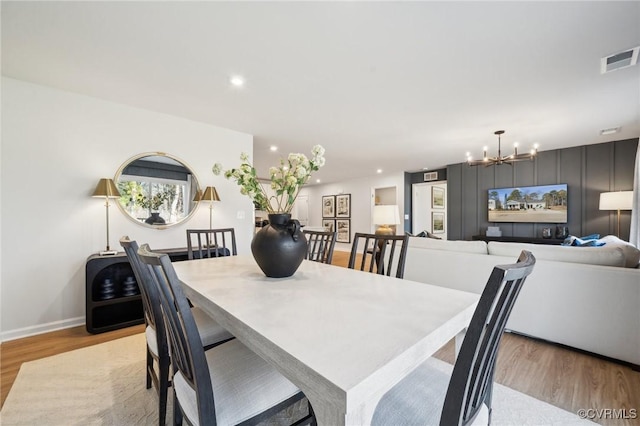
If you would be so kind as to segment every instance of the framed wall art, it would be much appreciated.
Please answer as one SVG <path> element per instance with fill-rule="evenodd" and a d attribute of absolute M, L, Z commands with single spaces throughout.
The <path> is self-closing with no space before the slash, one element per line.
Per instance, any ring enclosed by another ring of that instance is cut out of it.
<path fill-rule="evenodd" d="M 445 213 L 443 212 L 432 212 L 432 232 L 435 234 L 440 233 L 444 233 L 445 231 Z"/>
<path fill-rule="evenodd" d="M 341 218 L 350 218 L 350 198 L 351 198 L 350 194 L 341 194 L 336 196 L 336 217 Z"/>
<path fill-rule="evenodd" d="M 322 217 L 325 218 L 331 218 L 335 217 L 335 196 L 333 195 L 329 195 L 327 196 L 323 196 L 322 199 Z"/>
<path fill-rule="evenodd" d="M 439 187 L 433 186 L 432 189 L 432 208 L 445 208 L 445 191 L 444 189 Z"/>
<path fill-rule="evenodd" d="M 335 231 L 335 220 L 331 219 L 323 219 L 322 221 L 322 225 L 325 229 L 326 231 L 331 232 Z"/>
<path fill-rule="evenodd" d="M 338 219 L 334 222 L 336 222 L 336 232 L 337 230 L 336 242 L 345 243 L 351 243 L 350 223 L 350 219 Z"/>

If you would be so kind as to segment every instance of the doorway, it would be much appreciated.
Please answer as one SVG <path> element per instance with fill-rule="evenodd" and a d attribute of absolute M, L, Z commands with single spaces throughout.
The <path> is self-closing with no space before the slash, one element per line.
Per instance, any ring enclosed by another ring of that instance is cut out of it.
<path fill-rule="evenodd" d="M 421 183 L 412 185 L 412 234 L 416 235 L 422 232 L 428 232 L 442 239 L 447 239 L 447 186 L 446 181 L 440 181 L 436 183 Z"/>
<path fill-rule="evenodd" d="M 372 188 L 371 220 L 371 232 L 374 233 L 378 226 L 378 224 L 373 223 L 373 207 L 376 205 L 394 205 L 398 206 L 397 195 L 397 187 L 393 186 L 389 187 Z M 393 230 L 395 235 L 397 233 L 397 229 L 399 224 L 388 224 Z M 402 215 L 400 210 L 400 215 Z"/>

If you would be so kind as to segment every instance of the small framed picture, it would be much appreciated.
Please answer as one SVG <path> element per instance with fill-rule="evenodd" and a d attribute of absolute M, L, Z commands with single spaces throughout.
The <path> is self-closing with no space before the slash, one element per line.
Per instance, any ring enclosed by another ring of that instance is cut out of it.
<path fill-rule="evenodd" d="M 335 230 L 335 220 L 331 219 L 323 219 L 322 221 L 322 225 L 325 229 L 325 231 L 332 232 L 336 231 Z"/>
<path fill-rule="evenodd" d="M 445 208 L 445 191 L 443 188 L 434 186 L 432 188 L 432 208 Z"/>
<path fill-rule="evenodd" d="M 336 217 L 341 218 L 350 218 L 350 194 L 341 194 L 336 196 Z"/>
<path fill-rule="evenodd" d="M 330 195 L 328 196 L 323 196 L 322 199 L 322 217 L 325 218 L 331 218 L 335 217 L 335 197 L 334 195 Z"/>
<path fill-rule="evenodd" d="M 445 232 L 445 216 L 444 212 L 432 212 L 432 231 L 434 234 L 443 233 Z"/>
<path fill-rule="evenodd" d="M 350 219 L 338 219 L 334 222 L 336 222 L 336 232 L 337 230 L 336 242 L 347 243 L 351 243 L 350 223 Z"/>

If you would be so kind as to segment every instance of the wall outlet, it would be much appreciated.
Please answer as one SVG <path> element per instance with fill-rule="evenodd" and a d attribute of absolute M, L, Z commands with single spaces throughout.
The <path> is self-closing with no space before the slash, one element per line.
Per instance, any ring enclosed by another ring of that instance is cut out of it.
<path fill-rule="evenodd" d="M 238 211 L 237 214 L 237 219 L 239 219 L 240 220 L 245 218 L 245 211 Z"/>

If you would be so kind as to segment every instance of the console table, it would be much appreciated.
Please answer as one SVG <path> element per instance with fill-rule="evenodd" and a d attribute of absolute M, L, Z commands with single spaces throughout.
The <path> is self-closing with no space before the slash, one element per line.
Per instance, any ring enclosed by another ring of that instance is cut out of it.
<path fill-rule="evenodd" d="M 125 252 L 120 252 L 114 255 L 105 255 L 93 254 L 86 261 L 86 328 L 89 333 L 95 334 L 144 323 L 142 300 L 136 282 L 134 287 L 137 291 L 128 290 L 127 283 L 130 287 L 132 281 L 136 279 Z M 157 252 L 167 253 L 173 262 L 187 260 L 189 251 L 185 248 L 162 249 Z M 108 280 L 111 292 L 107 294 L 104 290 L 106 280 Z"/>
<path fill-rule="evenodd" d="M 557 245 L 561 245 L 564 239 L 549 238 L 521 237 L 514 237 L 508 236 L 494 237 L 483 235 L 474 235 L 471 240 L 479 240 L 487 242 L 493 241 L 502 242 L 509 242 L 530 243 L 534 244 Z"/>

